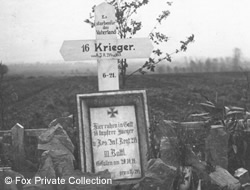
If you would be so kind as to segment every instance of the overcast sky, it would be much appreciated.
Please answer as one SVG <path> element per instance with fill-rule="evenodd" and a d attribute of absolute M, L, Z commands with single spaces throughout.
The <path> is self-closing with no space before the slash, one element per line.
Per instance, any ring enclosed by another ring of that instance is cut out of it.
<path fill-rule="evenodd" d="M 0 0 L 0 58 L 4 63 L 13 62 L 32 62 L 63 61 L 59 51 L 63 41 L 65 40 L 95 39 L 95 31 L 83 22 L 89 15 L 92 6 L 100 4 L 104 0 L 5 0 Z M 191 34 L 195 34 L 195 43 L 190 45 L 187 52 L 175 56 L 177 59 L 179 56 L 194 57 L 219 57 L 232 56 L 233 48 L 237 47 L 241 49 L 244 57 L 249 59 L 250 47 L 250 0 L 174 0 L 173 4 L 170 8 L 171 13 L 169 17 L 160 28 L 161 31 L 171 38 L 167 46 L 168 51 L 174 50 L 179 47 L 179 41 L 184 39 Z M 152 28 L 155 23 L 155 19 L 164 8 L 168 8 L 165 0 L 152 0 L 142 10 L 138 12 L 136 18 L 142 21 L 143 28 L 136 37 L 147 37 Z"/>

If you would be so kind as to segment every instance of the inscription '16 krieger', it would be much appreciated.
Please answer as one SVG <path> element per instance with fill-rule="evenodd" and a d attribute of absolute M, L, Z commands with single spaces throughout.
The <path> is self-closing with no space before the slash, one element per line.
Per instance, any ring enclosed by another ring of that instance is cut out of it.
<path fill-rule="evenodd" d="M 107 44 L 109 45 L 106 45 L 100 42 L 101 43 L 95 43 L 94 46 L 94 51 L 97 52 L 108 52 L 117 51 L 115 52 L 120 53 L 124 51 L 131 51 L 135 50 L 134 45 L 129 44 L 127 45 L 113 45 L 110 43 Z M 86 52 L 91 51 L 90 48 L 89 44 L 83 44 L 82 47 L 82 52 Z"/>

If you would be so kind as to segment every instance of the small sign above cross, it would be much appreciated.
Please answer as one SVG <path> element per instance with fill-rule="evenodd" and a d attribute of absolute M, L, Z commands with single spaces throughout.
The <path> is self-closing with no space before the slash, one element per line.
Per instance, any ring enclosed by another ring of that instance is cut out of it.
<path fill-rule="evenodd" d="M 98 83 L 99 91 L 119 90 L 119 76 L 117 59 L 132 58 L 144 58 L 149 57 L 152 51 L 153 47 L 149 39 L 147 38 L 121 39 L 117 39 L 115 8 L 111 5 L 107 3 L 102 3 L 95 8 L 95 20 L 96 40 L 72 40 L 64 41 L 60 51 L 65 61 L 78 61 L 96 59 L 98 64 Z"/>

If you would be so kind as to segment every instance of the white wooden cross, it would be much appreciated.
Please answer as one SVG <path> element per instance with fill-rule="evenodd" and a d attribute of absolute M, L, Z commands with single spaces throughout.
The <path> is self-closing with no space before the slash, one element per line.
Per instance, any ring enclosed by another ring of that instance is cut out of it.
<path fill-rule="evenodd" d="M 96 59 L 98 64 L 98 85 L 99 91 L 119 90 L 119 76 L 117 59 L 130 58 L 144 58 L 149 57 L 152 51 L 153 47 L 149 39 L 147 38 L 143 38 L 117 39 L 116 21 L 115 14 L 115 8 L 111 5 L 107 3 L 102 3 L 95 8 L 95 20 L 96 40 L 72 40 L 64 41 L 60 51 L 65 61 L 76 61 Z"/>

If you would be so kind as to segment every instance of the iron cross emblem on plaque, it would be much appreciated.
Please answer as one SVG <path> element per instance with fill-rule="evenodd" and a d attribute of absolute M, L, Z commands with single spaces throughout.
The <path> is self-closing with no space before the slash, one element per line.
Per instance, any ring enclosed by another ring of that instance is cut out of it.
<path fill-rule="evenodd" d="M 113 107 L 109 108 L 111 110 L 107 111 L 108 116 L 109 114 L 110 116 L 110 118 L 112 118 L 116 117 L 115 114 L 118 114 L 118 110 L 115 110 L 115 108 L 111 108 Z"/>

